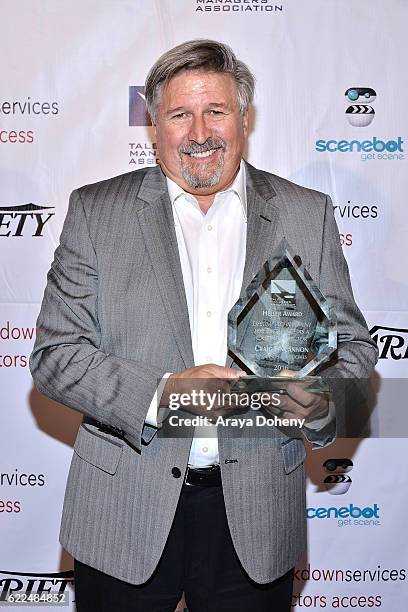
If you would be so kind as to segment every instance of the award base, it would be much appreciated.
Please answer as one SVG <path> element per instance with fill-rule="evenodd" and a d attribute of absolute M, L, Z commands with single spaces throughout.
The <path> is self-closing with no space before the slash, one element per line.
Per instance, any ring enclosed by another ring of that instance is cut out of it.
<path fill-rule="evenodd" d="M 321 377 L 315 376 L 305 376 L 298 378 L 291 376 L 283 376 L 261 377 L 254 375 L 246 375 L 233 381 L 230 388 L 231 392 L 252 394 L 265 392 L 272 393 L 287 394 L 287 387 L 290 383 L 295 384 L 308 392 L 318 394 L 329 394 L 330 390 L 329 386 Z"/>

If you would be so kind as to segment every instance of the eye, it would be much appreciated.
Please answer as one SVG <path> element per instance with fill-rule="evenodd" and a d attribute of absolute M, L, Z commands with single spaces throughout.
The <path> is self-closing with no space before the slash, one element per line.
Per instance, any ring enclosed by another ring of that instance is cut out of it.
<path fill-rule="evenodd" d="M 224 113 L 221 111 L 215 110 L 211 110 L 210 109 L 209 114 L 213 116 L 221 115 Z"/>

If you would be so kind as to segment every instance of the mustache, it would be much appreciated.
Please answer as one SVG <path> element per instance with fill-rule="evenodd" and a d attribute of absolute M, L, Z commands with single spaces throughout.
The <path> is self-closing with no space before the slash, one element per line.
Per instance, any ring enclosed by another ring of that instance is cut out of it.
<path fill-rule="evenodd" d="M 203 153 L 212 150 L 221 148 L 225 149 L 226 143 L 222 139 L 214 138 L 208 138 L 203 144 L 199 144 L 195 142 L 192 142 L 188 144 L 181 145 L 178 149 L 179 154 Z"/>

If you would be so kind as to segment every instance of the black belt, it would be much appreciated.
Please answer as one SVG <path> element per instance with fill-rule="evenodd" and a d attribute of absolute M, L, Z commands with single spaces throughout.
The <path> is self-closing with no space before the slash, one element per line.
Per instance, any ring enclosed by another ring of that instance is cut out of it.
<path fill-rule="evenodd" d="M 221 473 L 219 465 L 212 465 L 214 466 L 199 468 L 194 468 L 188 467 L 186 473 L 185 484 L 195 486 L 199 486 L 203 487 L 210 486 L 221 486 Z"/>

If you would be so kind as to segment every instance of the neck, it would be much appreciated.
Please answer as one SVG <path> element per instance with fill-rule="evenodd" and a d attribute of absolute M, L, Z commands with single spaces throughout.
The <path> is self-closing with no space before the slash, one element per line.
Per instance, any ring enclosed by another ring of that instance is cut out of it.
<path fill-rule="evenodd" d="M 205 214 L 207 213 L 213 203 L 216 194 L 214 193 L 215 194 L 205 195 L 200 195 L 192 194 L 197 200 L 201 210 Z"/>

